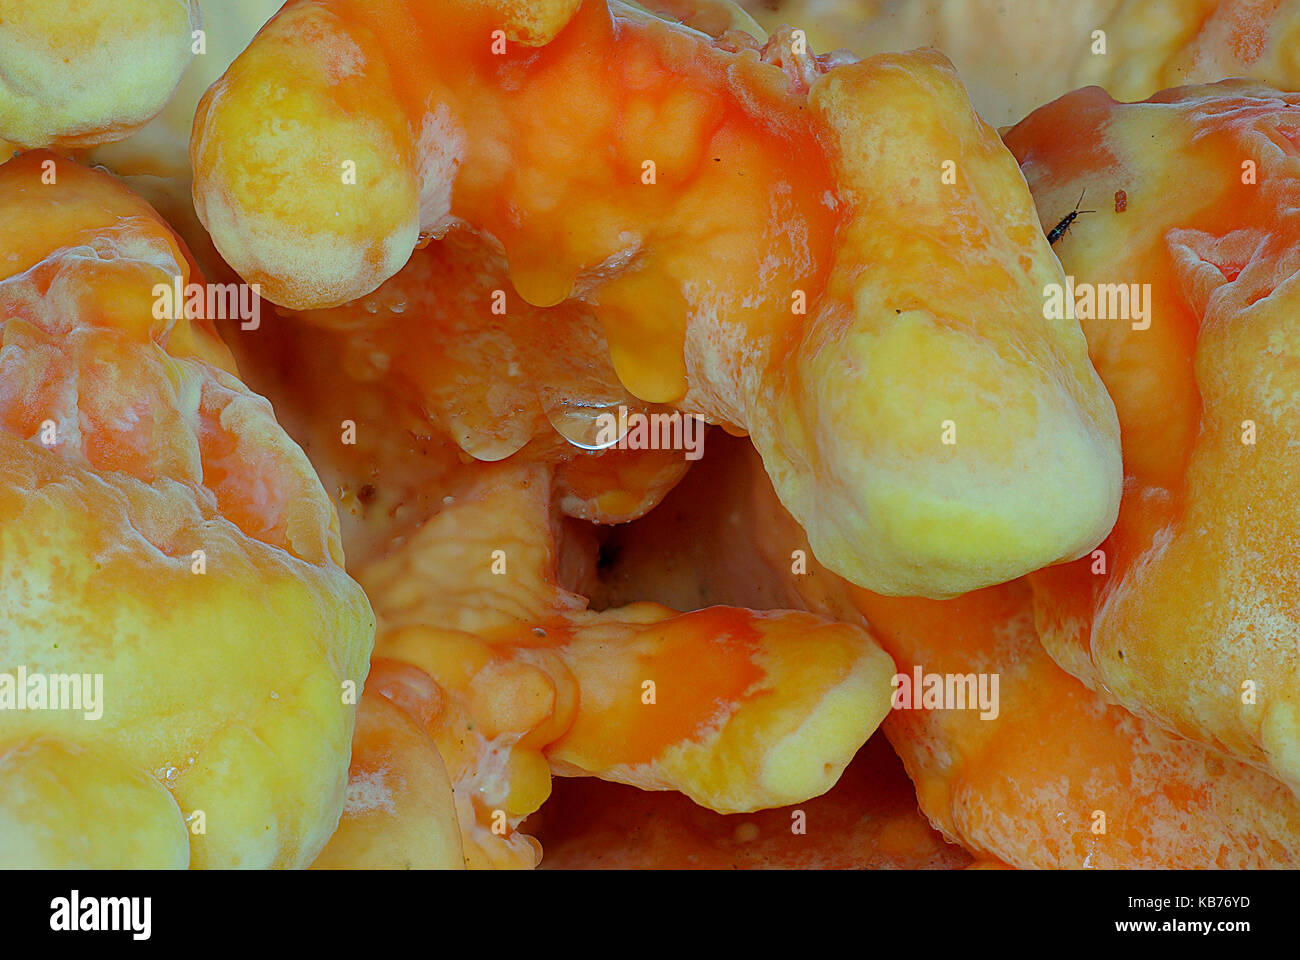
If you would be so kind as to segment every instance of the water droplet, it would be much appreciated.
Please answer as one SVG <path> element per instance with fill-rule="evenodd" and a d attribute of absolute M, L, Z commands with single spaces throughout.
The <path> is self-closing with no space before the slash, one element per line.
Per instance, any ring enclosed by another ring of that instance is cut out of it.
<path fill-rule="evenodd" d="M 543 396 L 541 399 L 546 416 L 555 430 L 571 444 L 586 450 L 600 450 L 614 446 L 625 436 L 629 429 L 626 404 L 576 401 L 556 396 Z M 626 414 L 620 418 L 620 406 Z"/>

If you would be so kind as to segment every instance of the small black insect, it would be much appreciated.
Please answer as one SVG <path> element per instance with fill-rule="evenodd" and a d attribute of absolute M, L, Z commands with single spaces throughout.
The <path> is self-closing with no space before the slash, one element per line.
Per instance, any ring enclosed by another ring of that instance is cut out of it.
<path fill-rule="evenodd" d="M 1076 218 L 1082 214 L 1097 212 L 1093 210 L 1080 210 L 1079 207 L 1087 188 L 1082 192 L 1074 210 L 1065 216 L 1047 235 L 1049 245 L 1054 245 L 1067 231 Z"/>

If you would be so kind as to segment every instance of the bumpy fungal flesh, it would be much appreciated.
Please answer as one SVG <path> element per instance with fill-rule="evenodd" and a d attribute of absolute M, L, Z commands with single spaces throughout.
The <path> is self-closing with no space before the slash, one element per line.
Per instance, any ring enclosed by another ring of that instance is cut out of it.
<path fill-rule="evenodd" d="M 27 148 L 80 148 L 120 140 L 137 130 L 164 108 L 193 57 L 194 34 L 201 25 L 197 0 L 0 0 L 0 137 Z"/>
<path fill-rule="evenodd" d="M 346 798 L 337 829 L 312 865 L 313 869 L 463 869 L 465 864 L 452 789 L 442 757 L 424 729 L 442 712 L 442 691 L 424 672 L 403 663 L 375 658 L 358 706 Z"/>
<path fill-rule="evenodd" d="M 981 116 L 995 125 L 1014 124 L 1041 105 L 1080 87 L 1098 85 L 1120 101 L 1141 100 L 1165 88 L 1243 76 L 1290 89 L 1300 84 L 1300 67 L 1292 54 L 1300 34 L 1300 3 L 1295 0 L 1054 0 L 812 0 L 742 0 L 759 23 L 773 30 L 783 23 L 804 30 L 809 44 L 820 50 L 845 48 L 860 56 L 927 46 L 943 50 L 953 61 Z"/>
<path fill-rule="evenodd" d="M 375 624 L 363 591 L 344 572 L 337 517 L 304 455 L 276 423 L 269 404 L 235 378 L 230 355 L 205 320 L 157 316 L 154 287 L 199 279 L 173 232 L 116 180 L 39 150 L 0 165 L 0 386 L 0 644 L 10 661 L 33 674 L 102 676 L 102 715 L 92 721 L 78 710 L 6 710 L 0 737 L 0 834 L 6 867 L 306 866 L 326 842 L 342 807 L 355 708 L 340 697 L 344 681 L 362 682 Z M 110 816 L 113 829 L 93 829 Z"/>
<path fill-rule="evenodd" d="M 547 798 L 551 770 L 566 775 L 593 775 L 649 789 L 676 789 L 715 811 L 734 812 L 784 805 L 828 790 L 884 714 L 892 664 L 864 633 L 802 614 L 718 608 L 685 614 L 648 602 L 594 613 L 558 584 L 549 477 L 539 465 L 472 467 L 482 476 L 389 556 L 357 571 L 383 622 L 377 653 L 423 668 L 448 694 L 448 706 L 434 736 L 457 786 L 460 817 L 471 862 L 504 862 L 527 853 L 523 836 L 499 836 L 491 828 L 495 816 L 513 828 Z"/>
<path fill-rule="evenodd" d="M 886 710 L 891 662 L 864 632 L 802 613 L 718 609 L 681 614 L 659 604 L 631 604 L 594 612 L 575 588 L 594 561 L 594 544 L 571 539 L 564 514 L 609 523 L 644 514 L 683 473 L 681 451 L 581 450 L 562 440 L 544 417 L 521 414 L 539 436 L 496 464 L 472 461 L 443 430 L 449 412 L 492 386 L 468 376 L 456 390 L 399 372 L 442 362 L 437 339 L 376 336 L 372 328 L 392 306 L 390 286 L 368 312 L 363 305 L 308 317 L 286 317 L 236 337 L 254 383 L 266 387 L 286 425 L 301 439 L 329 488 L 338 490 L 350 568 L 368 592 L 381 623 L 375 655 L 427 675 L 439 690 L 441 707 L 423 726 L 447 765 L 468 865 L 533 867 L 540 852 L 519 824 L 548 797 L 552 774 L 593 775 L 656 790 L 674 789 L 717 811 L 745 811 L 796 802 L 828 790 Z M 414 295 L 440 269 L 459 269 L 452 249 L 420 260 L 407 291 Z M 579 312 L 548 313 L 554 342 L 569 343 L 586 322 Z M 487 339 L 507 350 L 510 330 L 529 343 L 529 314 Z M 341 443 L 340 423 L 355 423 L 356 443 Z M 416 355 L 416 363 L 383 356 L 400 346 Z"/>
<path fill-rule="evenodd" d="M 277 302 L 300 310 L 333 306 L 371 292 L 405 263 L 418 239 L 468 227 L 502 244 L 513 289 L 532 305 L 583 298 L 604 327 L 614 371 L 630 393 L 751 432 L 782 497 L 808 529 L 819 558 L 849 578 L 883 592 L 946 595 L 1003 580 L 1089 551 L 1111 526 L 1120 493 L 1114 410 L 1091 369 L 1075 323 L 1043 319 L 1041 287 L 1061 278 L 1018 172 L 993 132 L 975 116 L 949 63 L 932 51 L 847 63 L 793 53 L 785 35 L 764 44 L 736 29 L 717 39 L 618 5 L 538 6 L 527 24 L 489 3 L 332 1 L 288 4 L 200 102 L 191 143 L 196 209 L 228 262 Z"/>
<path fill-rule="evenodd" d="M 792 552 L 807 549 L 806 537 L 776 498 L 755 453 L 742 441 L 715 437 L 703 465 L 692 471 L 661 508 L 619 532 L 617 578 L 664 602 L 800 603 L 821 614 L 866 626 L 911 681 L 918 666 L 924 674 L 998 677 L 997 716 L 982 717 L 979 709 L 892 708 L 882 726 L 915 785 L 919 806 L 938 830 L 980 858 L 1022 868 L 1293 868 L 1300 860 L 1300 803 L 1282 783 L 1251 765 L 1169 732 L 1109 701 L 1055 665 L 1038 640 L 1028 584 L 1022 580 L 943 601 L 884 597 L 854 587 L 810 559 L 806 572 L 791 574 Z M 682 503 L 697 503 L 706 490 L 711 507 L 707 514 L 680 509 Z M 664 551 L 677 558 L 670 576 L 655 568 Z M 752 558 L 743 566 L 721 561 L 739 556 Z"/>
<path fill-rule="evenodd" d="M 568 458 L 580 448 L 599 449 L 626 434 L 615 430 L 602 439 L 600 416 L 609 415 L 618 426 L 620 405 L 629 415 L 668 411 L 639 401 L 623 388 L 613 370 L 604 333 L 591 308 L 576 301 L 542 309 L 523 302 L 511 286 L 502 254 L 480 238 L 459 232 L 414 252 L 402 270 L 371 294 L 334 308 L 282 314 L 298 320 L 290 336 L 302 341 L 291 349 L 308 350 L 307 339 L 326 340 L 350 379 L 416 398 L 430 429 L 453 439 L 464 452 L 481 461 L 499 461 L 528 447 L 530 457 Z M 686 465 L 679 453 L 675 478 Z"/>
<path fill-rule="evenodd" d="M 1051 210 L 1086 186 L 1090 195 L 1122 188 L 1129 199 L 1125 213 L 1103 211 L 1076 225 L 1062 262 L 1078 284 L 1149 284 L 1148 318 L 1082 319 L 1094 361 L 1116 403 L 1124 437 L 1125 491 L 1118 522 L 1096 556 L 1031 576 L 1042 641 L 1059 664 L 1087 684 L 1173 732 L 1225 750 L 1300 789 L 1300 565 L 1296 559 L 1295 519 L 1300 490 L 1295 469 L 1297 399 L 1300 395 L 1300 341 L 1295 324 L 1300 238 L 1300 96 L 1244 80 L 1166 91 L 1145 103 L 1117 104 L 1096 88 L 1076 92 L 1034 113 L 1006 135 L 1043 209 Z"/>
<path fill-rule="evenodd" d="M 218 0 L 202 23 L 202 53 L 193 57 L 163 110 L 127 137 L 73 152 L 76 159 L 89 166 L 103 166 L 126 182 L 133 191 L 147 200 L 185 241 L 205 275 L 212 280 L 234 279 L 232 270 L 219 258 L 209 237 L 198 220 L 192 200 L 192 178 L 188 149 L 194 115 L 201 96 L 248 44 L 262 26 L 280 9 L 283 0 Z"/>

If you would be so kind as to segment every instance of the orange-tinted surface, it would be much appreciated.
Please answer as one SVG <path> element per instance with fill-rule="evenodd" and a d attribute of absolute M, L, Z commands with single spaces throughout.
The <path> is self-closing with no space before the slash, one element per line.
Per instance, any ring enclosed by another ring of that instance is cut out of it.
<path fill-rule="evenodd" d="M 214 338 L 212 324 L 203 317 L 181 322 L 154 318 L 152 284 L 172 279 L 165 269 L 169 259 L 183 270 L 185 282 L 201 279 L 182 243 L 146 202 L 109 177 L 89 170 L 46 150 L 21 153 L 0 166 L 4 218 L 0 220 L 0 248 L 5 252 L 0 268 L 6 278 L 24 272 L 58 249 L 85 244 L 106 251 L 115 242 L 138 243 L 140 252 L 158 251 L 157 264 L 125 263 L 98 266 L 92 259 L 81 265 L 112 295 L 83 304 L 92 312 L 87 320 L 97 325 L 118 326 L 132 335 L 161 338 L 175 356 L 197 356 L 229 372 L 234 371 L 227 350 Z"/>
<path fill-rule="evenodd" d="M 374 658 L 358 708 L 357 724 L 353 739 L 347 796 L 338 828 L 312 866 L 316 869 L 345 868 L 462 869 L 464 860 L 451 786 L 442 759 L 425 730 L 442 712 L 442 690 L 423 672 L 404 663 Z"/>
<path fill-rule="evenodd" d="M 378 384 L 417 403 L 432 429 L 453 439 L 460 448 L 477 459 L 496 462 L 532 444 L 529 456 L 582 462 L 569 469 L 575 491 L 585 502 L 622 488 L 599 475 L 616 464 L 626 472 L 647 464 L 651 470 L 681 471 L 681 455 L 648 453 L 641 456 L 582 458 L 573 443 L 593 448 L 601 444 L 600 415 L 653 411 L 622 388 L 610 364 L 608 342 L 591 309 L 573 300 L 550 308 L 531 307 L 512 287 L 504 259 L 496 247 L 468 233 L 458 232 L 414 252 L 405 267 L 370 295 L 332 309 L 278 313 L 295 319 L 300 336 L 330 341 L 350 380 Z M 622 505 L 608 502 L 612 519 L 622 510 L 636 511 L 637 499 Z"/>
<path fill-rule="evenodd" d="M 1038 290 L 1058 273 L 1020 177 L 993 131 L 972 113 L 959 80 L 941 54 L 925 51 L 857 62 L 798 51 L 788 31 L 761 43 L 738 30 L 715 39 L 614 3 L 537 4 L 525 12 L 549 18 L 547 30 L 522 29 L 514 5 L 451 2 L 333 0 L 289 4 L 203 98 L 191 140 L 196 208 L 226 260 L 279 304 L 311 310 L 363 298 L 404 267 L 414 246 L 467 229 L 502 247 L 512 293 L 540 306 L 581 299 L 604 329 L 611 365 L 627 392 L 749 431 L 826 564 L 884 592 L 948 595 L 1090 550 L 1110 526 L 1119 500 L 1118 444 L 1112 407 L 1089 365 L 1076 323 L 1043 320 Z M 948 418 L 963 424 L 960 446 L 935 439 Z"/>
<path fill-rule="evenodd" d="M 3 267 L 10 279 L 0 297 L 4 306 L 6 351 L 0 358 L 0 427 L 19 437 L 37 438 L 47 420 L 57 425 L 59 452 L 77 452 L 93 469 L 125 472 L 149 484 L 164 476 L 191 484 L 214 501 L 213 508 L 251 537 L 316 558 L 328 548 L 320 534 L 300 544 L 293 543 L 294 500 L 307 494 L 300 482 L 288 483 L 290 455 L 249 437 L 240 386 L 232 381 L 233 361 L 206 317 L 159 316 L 157 287 L 202 281 L 181 242 L 145 203 L 112 178 L 43 151 L 30 151 L 0 166 L 0 248 L 6 251 Z M 196 383 L 197 395 L 183 407 L 173 399 L 186 374 L 169 366 L 177 360 L 200 361 L 216 368 Z M 323 513 L 318 520 L 328 528 L 334 522 Z"/>
<path fill-rule="evenodd" d="M 551 767 L 686 793 L 702 803 L 729 810 L 778 805 L 828 789 L 884 712 L 890 664 L 861 631 L 800 614 L 715 610 L 681 614 L 651 603 L 588 613 L 585 598 L 570 590 L 560 568 L 584 569 L 594 561 L 565 543 L 561 512 L 607 520 L 643 513 L 682 472 L 681 451 L 609 451 L 597 456 L 568 447 L 548 424 L 519 452 L 494 465 L 469 461 L 442 430 L 446 415 L 475 395 L 498 386 L 489 371 L 467 370 L 458 390 L 401 373 L 448 362 L 442 340 L 414 327 L 421 316 L 442 323 L 440 316 L 413 308 L 409 343 L 368 324 L 365 304 L 305 317 L 269 317 L 260 330 L 230 332 L 253 381 L 263 385 L 340 500 L 350 567 L 366 588 L 381 620 L 377 654 L 425 672 L 443 693 L 441 711 L 422 725 L 443 757 L 453 786 L 467 862 L 472 866 L 531 866 L 537 847 L 518 827 L 550 794 Z M 472 355 L 473 336 L 496 337 L 511 349 L 550 322 L 553 342 L 565 342 L 564 324 L 581 325 L 578 311 L 536 311 L 484 332 L 470 322 L 476 292 L 492 288 L 490 259 L 473 268 L 473 248 L 434 245 L 412 275 L 462 263 L 478 285 L 464 292 L 464 315 L 447 308 L 448 322 L 463 322 L 470 338 L 456 345 Z M 538 379 L 573 359 L 539 348 L 526 357 Z M 355 424 L 355 443 L 345 440 L 344 421 Z M 809 744 L 798 740 L 804 728 L 818 731 Z"/>
<path fill-rule="evenodd" d="M 756 614 L 742 610 L 710 610 L 681 614 L 651 603 L 586 613 L 584 599 L 559 584 L 549 473 L 539 465 L 507 463 L 464 467 L 473 482 L 399 545 L 356 569 L 382 620 L 377 653 L 424 669 L 448 695 L 443 713 L 429 728 L 453 778 L 470 865 L 531 864 L 532 848 L 516 828 L 549 794 L 549 770 L 595 775 L 648 788 L 681 790 L 702 804 L 729 811 L 771 806 L 824 790 L 880 719 L 889 665 L 863 634 L 801 614 Z M 786 740 L 817 724 L 821 734 L 810 744 Z M 840 697 L 847 706 L 829 714 Z"/>
<path fill-rule="evenodd" d="M 962 867 L 970 862 L 969 853 L 947 842 L 917 814 L 915 792 L 883 736 L 876 735 L 858 753 L 837 784 L 825 794 L 793 806 L 747 814 L 719 815 L 670 792 L 648 792 L 592 779 L 557 778 L 549 801 L 523 825 L 537 836 L 544 847 L 542 869 L 938 869 Z"/>
<path fill-rule="evenodd" d="M 717 607 L 702 610 L 662 631 L 661 637 L 646 644 L 637 657 L 636 672 L 642 681 L 656 684 L 656 706 L 662 706 L 647 723 L 645 704 L 637 697 L 625 697 L 600 714 L 580 713 L 552 749 L 578 752 L 606 768 L 622 763 L 645 764 L 678 741 L 700 737 L 720 713 L 724 715 L 748 698 L 748 691 L 763 681 L 764 672 L 756 661 L 761 651 L 761 636 L 749 611 Z M 663 687 L 663 700 L 658 699 L 657 689 Z"/>
<path fill-rule="evenodd" d="M 1117 104 L 1095 89 L 1076 92 L 1037 111 L 1006 135 L 1046 216 L 1086 187 L 1091 198 L 1124 189 L 1129 203 L 1122 214 L 1107 209 L 1080 221 L 1058 251 L 1066 270 L 1081 282 L 1150 284 L 1150 329 L 1136 329 L 1124 319 L 1082 320 L 1094 363 L 1115 400 L 1122 427 L 1126 488 L 1118 523 L 1097 557 L 1031 575 L 1040 630 L 1052 657 L 1083 681 L 1173 732 L 1220 747 L 1300 787 L 1300 578 L 1295 525 L 1300 496 L 1295 469 L 1296 397 L 1300 395 L 1300 350 L 1295 331 L 1300 182 L 1300 97 L 1242 81 L 1164 91 L 1147 103 Z"/>
<path fill-rule="evenodd" d="M 892 709 L 883 726 L 915 785 L 921 808 L 938 829 L 980 857 L 1019 867 L 1199 867 L 1294 866 L 1300 857 L 1300 805 L 1282 784 L 1245 764 L 1171 735 L 1105 700 L 1054 664 L 1040 645 L 1024 580 L 946 601 L 886 598 L 850 587 L 809 558 L 804 573 L 790 573 L 807 540 L 775 499 L 753 451 L 745 441 L 714 436 L 707 457 L 657 509 L 609 538 L 606 595 L 616 603 L 625 589 L 639 589 L 675 603 L 704 586 L 707 594 L 737 604 L 773 598 L 788 604 L 786 591 L 795 590 L 813 610 L 866 624 L 909 680 L 918 665 L 925 673 L 998 675 L 997 717 L 984 720 L 977 709 Z"/>
<path fill-rule="evenodd" d="M 337 518 L 306 458 L 278 425 L 269 404 L 238 380 L 229 354 L 206 319 L 169 312 L 157 291 L 200 280 L 184 247 L 154 212 L 113 177 L 38 150 L 0 165 L 0 654 L 5 669 L 95 677 L 103 689 L 98 718 L 67 710 L 6 711 L 0 730 L 0 829 L 4 867 L 291 867 L 308 865 L 327 840 L 342 807 L 355 707 L 338 696 L 342 683 L 362 681 L 374 634 L 374 619 L 360 587 L 344 574 Z M 267 611 L 275 611 L 276 629 L 266 631 Z M 111 812 L 103 830 L 89 828 Z"/>
<path fill-rule="evenodd" d="M 904 672 L 919 664 L 929 674 L 998 673 L 999 717 L 987 721 L 971 710 L 894 710 L 884 727 L 917 785 L 922 806 L 941 830 L 979 853 L 1019 867 L 1118 868 L 1295 867 L 1300 861 L 1300 804 L 1282 785 L 1251 767 L 1172 736 L 1106 702 L 1056 666 L 1041 648 L 1034 628 L 1027 585 L 1019 582 L 945 602 L 888 599 L 854 590 L 851 599 Z"/>
<path fill-rule="evenodd" d="M 504 245 L 513 285 L 528 302 L 548 307 L 567 298 L 582 275 L 615 258 L 632 258 L 636 268 L 606 279 L 597 296 L 615 367 L 631 391 L 649 400 L 675 400 L 685 391 L 684 342 L 688 311 L 685 288 L 723 267 L 739 303 L 727 321 L 752 327 L 757 334 L 790 326 L 789 291 L 803 288 L 814 301 L 823 285 L 837 223 L 833 176 L 802 99 L 787 97 L 781 70 L 701 43 L 700 38 L 643 18 L 614 18 L 603 3 L 586 3 L 558 35 L 539 49 L 513 44 L 494 54 L 492 35 L 506 20 L 487 5 L 360 0 L 333 0 L 324 6 L 356 46 L 386 67 L 327 87 L 327 107 L 345 116 L 373 114 L 420 134 L 433 103 L 444 105 L 465 139 L 449 213 L 492 235 Z M 654 162 L 654 183 L 643 183 L 644 163 Z M 397 113 L 385 115 L 376 98 L 391 103 Z"/>

